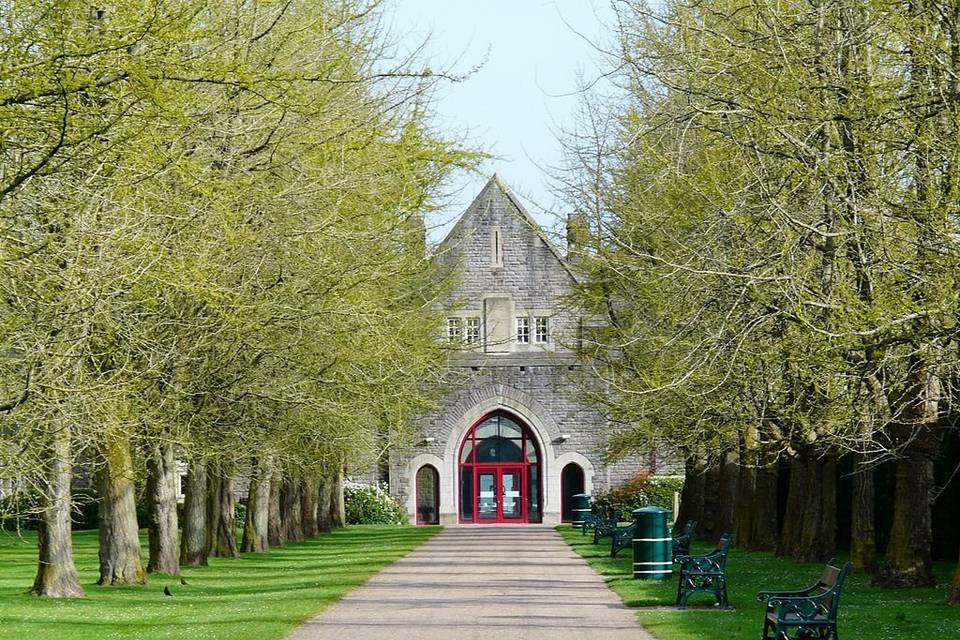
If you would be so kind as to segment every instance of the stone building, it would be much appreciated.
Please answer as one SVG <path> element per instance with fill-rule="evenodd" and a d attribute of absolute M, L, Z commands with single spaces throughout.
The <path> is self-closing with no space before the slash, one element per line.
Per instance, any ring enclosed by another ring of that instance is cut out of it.
<path fill-rule="evenodd" d="M 454 267 L 458 280 L 450 298 L 445 338 L 462 348 L 452 359 L 449 383 L 445 382 L 437 409 L 419 418 L 424 440 L 411 448 L 390 454 L 390 491 L 406 508 L 413 522 L 446 524 L 521 523 L 556 523 L 570 518 L 570 495 L 610 487 L 657 463 L 654 455 L 607 465 L 601 455 L 608 425 L 598 412 L 581 401 L 574 378 L 584 374 L 571 348 L 583 331 L 583 319 L 563 302 L 578 276 L 508 188 L 496 176 L 492 177 L 438 248 L 439 259 Z"/>

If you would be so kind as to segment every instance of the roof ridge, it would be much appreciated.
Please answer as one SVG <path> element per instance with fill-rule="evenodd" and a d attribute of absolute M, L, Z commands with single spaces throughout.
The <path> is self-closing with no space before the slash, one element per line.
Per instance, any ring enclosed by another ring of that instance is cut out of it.
<path fill-rule="evenodd" d="M 512 189 L 501 180 L 497 173 L 494 173 L 481 192 L 482 194 L 493 182 L 504 193 L 521 215 L 524 220 L 544 243 L 557 259 L 575 282 L 579 281 L 576 275 L 561 253 L 559 249 L 546 234 L 543 229 L 526 209 L 518 197 L 513 193 Z"/>

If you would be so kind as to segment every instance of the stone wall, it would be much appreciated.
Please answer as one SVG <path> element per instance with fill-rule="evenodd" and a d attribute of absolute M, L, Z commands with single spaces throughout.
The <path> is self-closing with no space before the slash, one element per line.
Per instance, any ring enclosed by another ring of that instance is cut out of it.
<path fill-rule="evenodd" d="M 544 522 L 553 523 L 560 519 L 560 476 L 563 466 L 574 461 L 584 469 L 586 491 L 600 490 L 621 483 L 657 459 L 647 454 L 608 465 L 604 460 L 604 448 L 611 430 L 603 416 L 579 397 L 580 382 L 585 374 L 572 352 L 584 324 L 577 310 L 570 307 L 565 299 L 576 282 L 576 276 L 509 190 L 494 176 L 477 197 L 437 251 L 439 259 L 455 272 L 457 286 L 442 304 L 451 317 L 481 318 L 483 339 L 477 344 L 465 344 L 452 360 L 449 378 L 440 389 L 437 408 L 416 420 L 425 439 L 417 445 L 391 451 L 390 470 L 391 493 L 415 516 L 415 472 L 424 464 L 432 464 L 439 471 L 441 523 L 457 523 L 458 494 L 457 477 L 459 446 L 465 432 L 491 411 L 504 410 L 514 414 L 529 426 L 540 447 Z M 531 339 L 527 345 L 516 341 L 515 317 L 531 317 Z M 533 318 L 549 316 L 550 336 L 546 343 L 535 342 Z"/>

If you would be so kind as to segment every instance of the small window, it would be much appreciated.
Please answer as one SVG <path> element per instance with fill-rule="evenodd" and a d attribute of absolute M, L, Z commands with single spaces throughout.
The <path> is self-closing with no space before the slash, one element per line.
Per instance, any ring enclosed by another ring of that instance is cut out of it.
<path fill-rule="evenodd" d="M 447 337 L 450 342 L 459 342 L 462 338 L 462 318 L 447 318 Z"/>
<path fill-rule="evenodd" d="M 535 342 L 540 343 L 547 343 L 549 340 L 549 317 L 537 317 L 535 320 Z"/>
<path fill-rule="evenodd" d="M 480 317 L 471 317 L 466 318 L 465 331 L 465 339 L 467 344 L 479 344 L 481 332 L 480 323 Z"/>
<path fill-rule="evenodd" d="M 499 227 L 495 227 L 492 229 L 491 242 L 491 256 L 492 266 L 495 268 L 503 266 L 503 249 L 501 231 Z"/>
<path fill-rule="evenodd" d="M 530 320 L 526 317 L 516 317 L 516 339 L 517 343 L 526 344 L 530 343 Z"/>

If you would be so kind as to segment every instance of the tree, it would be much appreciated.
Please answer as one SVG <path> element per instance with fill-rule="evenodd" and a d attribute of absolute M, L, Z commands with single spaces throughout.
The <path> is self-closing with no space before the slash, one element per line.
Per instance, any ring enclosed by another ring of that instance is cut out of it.
<path fill-rule="evenodd" d="M 618 1 L 617 47 L 610 51 L 623 101 L 612 102 L 608 112 L 588 109 L 583 132 L 569 138 L 573 172 L 564 179 L 573 204 L 590 216 L 591 238 L 580 261 L 589 277 L 576 296 L 588 311 L 610 319 L 610 328 L 594 331 L 584 350 L 613 394 L 592 393 L 626 429 L 613 446 L 623 451 L 649 440 L 674 442 L 684 457 L 710 452 L 717 461 L 736 452 L 748 466 L 788 459 L 791 488 L 779 551 L 801 559 L 826 559 L 834 551 L 837 456 L 859 455 L 861 474 L 881 459 L 902 459 L 896 512 L 906 514 L 907 496 L 921 496 L 921 517 L 897 518 L 888 556 L 890 583 L 925 583 L 929 575 L 929 472 L 944 395 L 940 379 L 957 365 L 944 347 L 956 338 L 956 192 L 952 186 L 956 145 L 939 133 L 954 131 L 955 112 L 945 79 L 952 76 L 950 38 L 955 13 L 922 3 L 903 8 L 882 3 L 824 2 L 769 5 L 720 0 L 670 3 L 653 11 L 644 2 Z M 749 487 L 753 472 L 745 471 L 740 501 L 754 502 Z M 766 485 L 766 538 L 771 534 L 770 484 Z M 861 509 L 870 504 L 868 481 L 857 490 Z M 759 520 L 739 507 L 744 532 Z M 864 510 L 855 518 L 864 532 L 873 513 Z"/>

